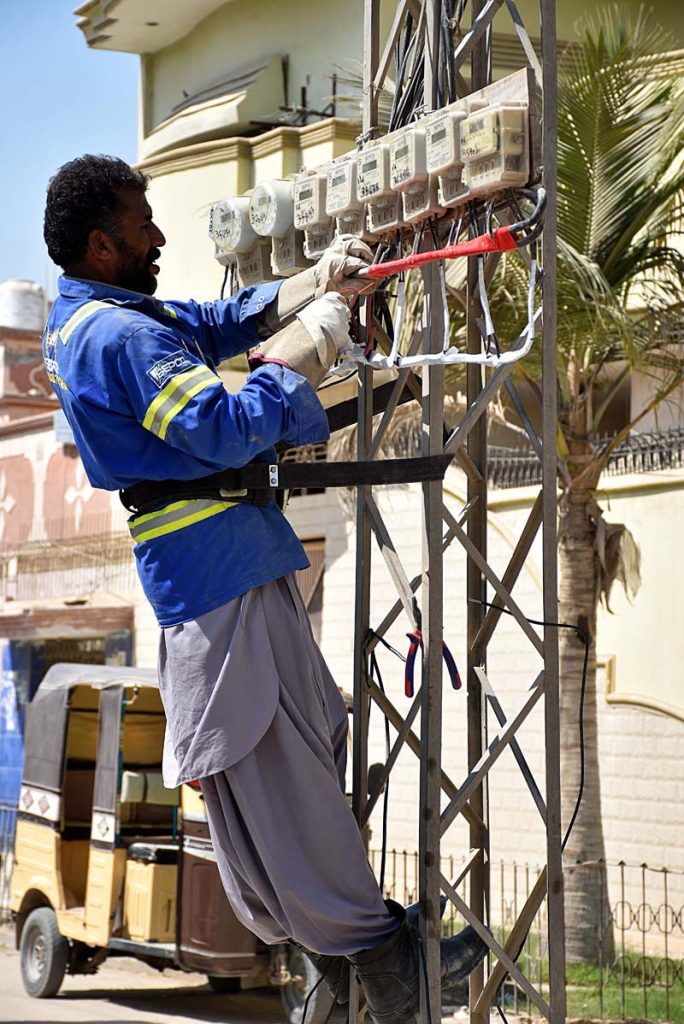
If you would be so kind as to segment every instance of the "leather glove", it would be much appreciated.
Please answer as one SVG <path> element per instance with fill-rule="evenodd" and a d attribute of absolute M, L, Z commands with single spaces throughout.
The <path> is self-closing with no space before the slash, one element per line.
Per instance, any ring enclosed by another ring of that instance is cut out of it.
<path fill-rule="evenodd" d="M 330 292 L 339 291 L 349 302 L 362 290 L 366 293 L 373 291 L 378 283 L 369 279 L 352 277 L 358 270 L 372 262 L 373 253 L 364 242 L 352 235 L 344 235 L 336 238 L 315 265 L 283 281 L 275 301 L 269 304 L 264 313 L 267 328 L 275 332 L 291 321 L 294 316 L 309 303 Z"/>
<path fill-rule="evenodd" d="M 275 334 L 250 355 L 250 368 L 271 362 L 285 366 L 304 376 L 316 389 L 340 354 L 350 349 L 352 344 L 349 332 L 349 309 L 344 299 L 334 292 L 329 292 L 314 300 L 297 313 L 293 322 Z"/>

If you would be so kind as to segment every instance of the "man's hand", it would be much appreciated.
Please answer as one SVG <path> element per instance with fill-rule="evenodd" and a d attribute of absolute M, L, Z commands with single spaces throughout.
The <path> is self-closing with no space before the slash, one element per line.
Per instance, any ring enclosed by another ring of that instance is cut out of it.
<path fill-rule="evenodd" d="M 264 321 L 266 329 L 275 332 L 292 322 L 293 317 L 310 303 L 329 293 L 340 293 L 349 303 L 361 293 L 371 293 L 377 286 L 377 282 L 367 278 L 354 278 L 357 271 L 371 263 L 374 256 L 369 247 L 355 236 L 345 235 L 335 239 L 315 265 L 283 281 L 274 300 L 264 310 Z"/>
<path fill-rule="evenodd" d="M 265 363 L 276 363 L 287 367 L 307 378 L 314 388 L 320 384 L 328 370 L 335 362 L 339 355 L 351 348 L 352 343 L 349 333 L 350 312 L 344 298 L 335 292 L 327 292 L 298 312 L 293 322 L 275 334 L 250 355 L 250 364 L 252 368 Z"/>
<path fill-rule="evenodd" d="M 373 291 L 376 282 L 361 278 L 353 278 L 359 270 L 369 265 L 373 259 L 373 254 L 369 246 L 357 237 L 350 235 L 341 235 L 328 247 L 319 261 L 312 269 L 315 282 L 315 299 L 331 291 L 339 292 L 349 300 L 361 291 Z"/>

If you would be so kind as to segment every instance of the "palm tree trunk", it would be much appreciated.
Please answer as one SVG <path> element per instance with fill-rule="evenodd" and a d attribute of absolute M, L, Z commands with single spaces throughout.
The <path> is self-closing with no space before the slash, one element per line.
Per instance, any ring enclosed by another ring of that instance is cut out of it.
<path fill-rule="evenodd" d="M 602 819 L 597 724 L 596 649 L 595 644 L 599 578 L 595 540 L 596 526 L 589 513 L 593 500 L 593 490 L 571 486 L 564 495 L 559 532 L 560 621 L 580 625 L 590 633 L 591 642 L 584 703 L 585 769 L 584 792 L 580 809 L 564 853 L 566 933 L 566 953 L 569 962 L 598 962 L 600 954 L 604 962 L 612 962 L 614 947 L 612 928 L 610 923 L 606 876 L 603 867 L 605 856 Z M 566 828 L 574 809 L 580 784 L 580 764 L 579 715 L 584 655 L 584 645 L 572 631 L 563 629 L 560 633 L 561 749 L 560 753 L 563 819 Z M 590 862 L 592 867 L 578 867 L 583 862 Z"/>

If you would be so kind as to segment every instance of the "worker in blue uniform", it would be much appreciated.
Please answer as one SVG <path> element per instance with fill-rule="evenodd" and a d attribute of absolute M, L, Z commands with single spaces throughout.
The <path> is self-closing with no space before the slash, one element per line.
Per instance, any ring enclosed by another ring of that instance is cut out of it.
<path fill-rule="evenodd" d="M 315 642 L 292 574 L 308 564 L 303 549 L 277 504 L 241 490 L 206 489 L 211 473 L 257 461 L 275 462 L 274 444 L 304 445 L 328 439 L 327 419 L 314 389 L 349 342 L 347 295 L 356 288 L 352 275 L 372 257 L 369 249 L 355 238 L 339 239 L 316 265 L 288 280 L 240 290 L 234 298 L 206 303 L 156 300 L 154 294 L 164 236 L 153 220 L 145 176 L 114 157 L 83 156 L 63 166 L 49 183 L 44 228 L 49 255 L 64 271 L 43 337 L 44 364 L 71 428 L 91 485 L 122 491 L 144 481 L 191 481 L 191 491 L 137 511 L 129 521 L 140 580 L 160 624 L 159 680 L 167 721 L 163 778 L 170 787 L 199 777 L 224 887 L 238 917 L 268 944 L 291 939 L 306 949 L 342 1002 L 350 962 L 361 979 L 375 1024 L 397 1024 L 414 1020 L 418 1004 L 419 946 L 416 932 L 402 909 L 383 901 L 344 793 L 347 711 Z M 470 928 L 442 944 L 442 976 L 447 984 L 465 977 L 482 957 L 485 948 Z M 259 363 L 237 395 L 225 391 L 215 369 L 223 360 L 257 347 Z"/>

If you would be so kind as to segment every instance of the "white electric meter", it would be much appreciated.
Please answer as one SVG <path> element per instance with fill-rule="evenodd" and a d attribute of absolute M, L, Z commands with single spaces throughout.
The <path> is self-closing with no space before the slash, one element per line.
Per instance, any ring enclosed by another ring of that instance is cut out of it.
<path fill-rule="evenodd" d="M 357 198 L 363 203 L 380 205 L 390 207 L 394 205 L 396 198 L 396 193 L 392 187 L 390 179 L 390 145 L 380 143 L 360 152 L 357 158 Z"/>
<path fill-rule="evenodd" d="M 456 176 L 460 178 L 463 162 L 461 155 L 460 124 L 467 116 L 464 110 L 448 111 L 430 122 L 426 127 L 426 161 L 428 172 L 442 176 Z"/>
<path fill-rule="evenodd" d="M 358 220 L 358 216 L 365 206 L 356 199 L 356 155 L 350 158 L 332 166 L 328 172 L 326 204 L 326 213 L 338 220 L 338 227 L 343 227 L 345 223 L 350 223 Z"/>
<path fill-rule="evenodd" d="M 328 227 L 332 222 L 332 218 L 326 211 L 326 192 L 327 174 L 316 173 L 297 179 L 294 183 L 293 189 L 294 207 L 294 227 L 301 230 L 305 230 Z"/>
<path fill-rule="evenodd" d="M 465 119 L 460 125 L 461 151 L 464 162 L 463 180 L 472 195 L 480 195 L 501 189 L 520 187 L 528 182 L 530 173 L 529 167 L 528 116 L 527 107 L 501 104 L 483 109 Z"/>
<path fill-rule="evenodd" d="M 438 177 L 431 175 L 420 189 L 403 193 L 401 197 L 404 222 L 408 224 L 414 224 L 432 216 L 438 215 L 441 211 L 438 190 Z"/>
<path fill-rule="evenodd" d="M 251 227 L 248 211 L 250 197 L 242 196 L 220 200 L 212 205 L 210 213 L 209 234 L 214 241 L 216 259 L 223 263 L 230 262 L 232 254 L 249 251 L 258 240 L 258 236 Z"/>
<path fill-rule="evenodd" d="M 420 191 L 427 181 L 428 175 L 426 159 L 425 127 L 411 127 L 390 143 L 390 184 L 393 189 L 403 192 Z"/>
<path fill-rule="evenodd" d="M 391 206 L 369 203 L 366 208 L 368 234 L 376 237 L 388 232 L 396 230 L 406 226 L 403 216 L 402 195 L 396 194 Z"/>
<path fill-rule="evenodd" d="M 294 228 L 283 238 L 272 238 L 271 267 L 274 274 L 279 277 L 288 277 L 310 266 L 303 249 L 303 233 Z"/>
<path fill-rule="evenodd" d="M 258 235 L 277 238 L 284 238 L 293 227 L 294 211 L 294 205 L 292 193 L 292 182 L 276 179 L 258 184 L 251 193 L 249 205 L 249 218 L 252 228 Z"/>
<path fill-rule="evenodd" d="M 239 286 L 246 287 L 274 280 L 275 276 L 271 269 L 271 240 L 260 238 L 255 245 L 249 252 L 237 254 L 237 269 Z"/>

